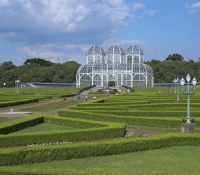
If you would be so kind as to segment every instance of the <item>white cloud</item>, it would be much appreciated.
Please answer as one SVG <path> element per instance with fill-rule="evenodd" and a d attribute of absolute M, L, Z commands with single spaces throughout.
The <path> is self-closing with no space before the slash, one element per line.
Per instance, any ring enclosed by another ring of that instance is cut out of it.
<path fill-rule="evenodd" d="M 112 38 L 119 27 L 123 27 L 133 21 L 136 11 L 142 10 L 140 13 L 145 10 L 145 4 L 139 3 L 130 4 L 123 0 L 61 0 L 57 1 L 53 0 L 13 0 L 15 1 L 7 0 L 0 0 L 0 41 L 10 41 L 16 44 L 15 46 L 23 56 L 17 56 L 18 61 L 24 57 L 33 58 L 41 58 L 55 62 L 60 62 L 62 63 L 71 60 L 77 61 L 78 63 L 85 64 L 85 54 L 91 45 L 96 44 L 106 48 L 114 44 L 119 45 L 125 49 L 129 45 L 136 44 L 140 44 L 144 45 L 144 43 L 136 40 L 117 40 Z M 155 14 L 155 12 L 148 11 L 146 14 Z"/>
<path fill-rule="evenodd" d="M 198 12 L 196 10 L 192 9 L 187 11 L 192 14 L 196 14 Z"/>
<path fill-rule="evenodd" d="M 0 6 L 5 6 L 9 5 L 9 0 L 0 0 Z"/>
<path fill-rule="evenodd" d="M 43 45 L 35 44 L 37 45 L 27 46 L 29 45 L 23 46 L 22 45 L 19 49 L 21 52 L 26 53 L 29 57 L 36 58 L 43 58 L 49 60 L 51 59 L 54 60 L 57 58 L 65 56 L 64 53 L 59 52 L 55 51 L 51 51 L 53 50 L 51 49 L 55 47 L 51 45 Z"/>
<path fill-rule="evenodd" d="M 133 6 L 133 10 L 135 11 L 139 10 L 143 10 L 145 8 L 145 4 L 139 3 L 134 3 Z"/>
<path fill-rule="evenodd" d="M 157 10 L 147 9 L 146 10 L 146 5 L 142 3 L 133 3 L 133 11 L 135 12 L 143 10 L 142 11 L 142 12 L 139 16 L 139 18 L 143 18 L 145 16 L 142 16 L 146 14 L 147 15 L 153 15 L 157 13 L 158 11 Z"/>
<path fill-rule="evenodd" d="M 57 1 L 53 0 L 17 0 L 7 3 L 7 7 L 0 6 L 0 33 L 15 31 L 17 35 L 21 35 L 25 36 L 19 39 L 30 41 L 32 37 L 38 43 L 41 35 L 46 36 L 43 38 L 43 42 L 54 40 L 55 42 L 56 38 L 55 35 L 61 35 L 66 38 L 70 38 L 70 40 L 76 40 L 72 38 L 74 37 L 82 34 L 89 31 L 96 36 L 102 36 L 102 31 L 106 29 L 107 36 L 112 35 L 115 28 L 126 25 L 133 17 L 129 5 L 123 0 L 108 0 L 110 1 L 102 0 L 61 0 Z M 7 0 L 1 0 L 2 4 L 6 4 Z M 18 37 L 13 36 L 12 39 L 15 40 L 19 40 Z M 57 41 L 61 40 L 57 36 Z"/>
<path fill-rule="evenodd" d="M 19 47 L 20 52 L 25 54 L 29 57 L 27 58 L 41 58 L 56 63 L 63 63 L 69 61 L 76 61 L 83 64 L 85 63 L 85 54 L 86 50 L 91 46 L 87 45 L 88 46 L 80 45 L 58 45 L 49 45 L 51 44 L 44 45 L 37 44 L 33 45 L 26 45 Z"/>
<path fill-rule="evenodd" d="M 106 1 L 111 5 L 117 7 L 125 6 L 123 5 L 125 4 L 124 0 L 106 0 L 103 2 L 107 2 Z"/>
<path fill-rule="evenodd" d="M 200 2 L 198 2 L 193 4 L 192 3 L 191 8 L 200 8 Z"/>
<path fill-rule="evenodd" d="M 159 11 L 155 10 L 146 10 L 142 13 L 144 14 L 153 15 Z"/>
<path fill-rule="evenodd" d="M 194 3 L 190 5 L 188 3 L 186 4 L 186 8 L 189 8 L 188 13 L 192 14 L 196 14 L 198 11 L 196 10 L 200 9 L 200 2 L 196 2 L 198 3 Z"/>

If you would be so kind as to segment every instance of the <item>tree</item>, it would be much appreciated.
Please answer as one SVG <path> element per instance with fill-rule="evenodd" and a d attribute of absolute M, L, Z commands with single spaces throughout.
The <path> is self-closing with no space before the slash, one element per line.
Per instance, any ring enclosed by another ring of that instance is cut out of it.
<path fill-rule="evenodd" d="M 179 62 L 183 61 L 184 57 L 183 59 L 183 56 L 177 53 L 175 54 L 169 55 L 166 59 L 166 61 L 174 61 Z"/>
<path fill-rule="evenodd" d="M 10 61 L 6 62 L 3 62 L 0 66 L 1 69 L 5 70 L 9 70 L 17 67 Z"/>
<path fill-rule="evenodd" d="M 43 66 L 48 67 L 52 66 L 53 63 L 49 61 L 44 60 L 46 59 L 37 58 L 33 58 L 31 59 L 27 59 L 24 63 L 25 66 L 31 65 L 38 66 Z"/>

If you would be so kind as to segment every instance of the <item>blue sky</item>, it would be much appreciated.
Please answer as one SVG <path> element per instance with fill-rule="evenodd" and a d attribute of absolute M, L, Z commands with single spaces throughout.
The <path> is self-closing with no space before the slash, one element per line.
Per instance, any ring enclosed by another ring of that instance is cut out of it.
<path fill-rule="evenodd" d="M 29 58 L 42 58 L 57 63 L 63 63 L 69 61 L 75 61 L 84 65 L 86 60 L 85 55 L 87 50 L 94 45 L 99 45 L 105 50 L 112 45 L 120 45 L 124 50 L 131 45 L 138 45 L 143 49 L 145 62 L 154 59 L 164 61 L 169 54 L 178 53 L 182 55 L 185 61 L 192 60 L 197 61 L 200 56 L 200 1 L 196 0 L 110 0 L 0 0 L 0 63 L 7 61 L 11 61 L 18 66 L 22 65 Z"/>

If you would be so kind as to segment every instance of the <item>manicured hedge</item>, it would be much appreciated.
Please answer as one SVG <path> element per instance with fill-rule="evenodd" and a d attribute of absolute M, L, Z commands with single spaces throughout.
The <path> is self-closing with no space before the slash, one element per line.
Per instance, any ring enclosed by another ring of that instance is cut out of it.
<path fill-rule="evenodd" d="M 116 115 L 126 117 L 126 116 L 133 117 L 165 117 L 183 117 L 183 119 L 186 115 L 186 110 L 184 111 L 177 111 L 173 110 L 165 111 L 156 111 L 158 110 L 153 111 L 143 110 L 145 109 L 137 110 L 128 109 L 125 111 L 124 109 L 124 111 L 120 109 L 118 110 L 117 106 L 116 108 L 111 111 L 112 110 L 107 110 L 105 109 L 100 112 L 99 110 L 93 110 L 89 112 L 96 113 L 100 113 L 106 115 Z M 191 117 L 200 117 L 200 112 L 198 111 L 190 111 Z M 73 107 L 72 109 L 74 109 Z"/>
<path fill-rule="evenodd" d="M 124 103 L 112 104 L 108 103 L 106 104 L 94 105 L 92 104 L 78 105 L 75 107 L 74 107 L 70 109 L 85 110 L 100 110 L 104 109 L 105 111 L 108 110 L 112 110 L 114 106 L 115 108 L 117 105 L 118 110 L 121 109 L 127 110 L 131 109 L 132 110 L 144 110 L 142 109 L 149 110 L 165 110 L 169 111 L 175 109 L 181 109 L 183 112 L 186 109 L 187 105 L 188 104 L 182 103 L 178 103 L 174 104 L 170 103 L 164 104 L 166 103 L 156 104 L 146 104 L 142 103 L 134 104 L 127 104 L 127 105 Z M 200 104 L 198 103 L 194 103 L 190 105 L 190 109 L 191 108 L 199 110 L 200 108 Z"/>
<path fill-rule="evenodd" d="M 9 122 L 0 125 L 1 127 L 1 133 L 8 134 L 9 128 L 16 131 L 23 129 L 28 125 L 32 126 L 38 123 L 47 122 L 49 123 L 62 125 L 71 126 L 79 128 L 88 128 L 84 129 L 61 131 L 48 131 L 32 133 L 15 134 L 15 133 L 7 135 L 0 135 L 0 147 L 17 146 L 33 144 L 43 144 L 57 142 L 64 142 L 68 141 L 70 142 L 75 141 L 92 140 L 110 138 L 123 137 L 125 134 L 125 124 L 109 123 L 92 121 L 86 120 L 65 118 L 52 116 L 42 114 L 40 115 L 33 116 L 16 121 Z M 31 121 L 33 124 L 31 125 Z"/>
<path fill-rule="evenodd" d="M 92 120 L 103 121 L 115 122 L 122 123 L 130 124 L 140 126 L 158 127 L 161 128 L 180 128 L 182 123 L 182 119 L 184 119 L 186 115 L 186 112 L 181 118 L 156 117 L 146 117 L 142 116 L 138 117 L 128 116 L 122 116 L 106 114 L 100 114 L 100 112 L 92 113 L 88 111 L 70 110 L 59 110 L 58 112 L 59 116 L 74 118 L 79 118 Z M 195 121 L 196 127 L 200 127 L 200 119 L 195 119 Z"/>
<path fill-rule="evenodd" d="M 1 158 L 0 164 L 1 166 L 14 165 L 25 164 L 25 163 L 29 164 L 49 161 L 68 160 L 66 159 L 81 158 L 95 156 L 101 156 L 117 154 L 121 154 L 125 153 L 143 151 L 157 149 L 175 146 L 186 146 L 191 145 L 196 146 L 200 146 L 200 135 L 196 134 L 165 134 L 167 135 L 162 135 L 149 137 L 137 138 L 124 139 L 103 141 L 93 142 L 85 142 L 76 144 L 45 146 L 23 148 L 14 148 L 10 149 L 0 150 L 0 160 Z"/>
<path fill-rule="evenodd" d="M 13 106 L 25 104 L 34 103 L 39 102 L 39 99 L 26 99 L 22 100 L 14 101 L 4 102 L 0 102 L 0 108 Z"/>
<path fill-rule="evenodd" d="M 94 106 L 99 107 L 108 107 L 109 105 L 109 107 L 113 106 L 111 107 L 116 106 L 127 106 L 141 104 L 148 104 L 151 102 L 147 101 L 140 101 L 134 102 L 136 101 L 132 102 L 120 102 L 116 101 L 118 102 L 109 103 L 105 100 L 107 99 L 104 99 L 104 102 L 100 103 L 101 102 L 96 103 L 92 103 L 93 101 L 91 103 L 87 102 L 89 103 L 80 103 L 75 106 L 80 107 L 96 107 Z"/>

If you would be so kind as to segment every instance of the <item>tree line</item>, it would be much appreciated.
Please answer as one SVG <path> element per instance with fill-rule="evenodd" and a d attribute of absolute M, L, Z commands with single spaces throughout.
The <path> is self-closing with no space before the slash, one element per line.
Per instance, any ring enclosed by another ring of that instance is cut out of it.
<path fill-rule="evenodd" d="M 72 83 L 76 82 L 76 72 L 77 70 L 81 65 L 74 61 L 71 61 L 63 63 L 64 64 L 58 63 L 53 63 L 44 59 L 38 58 L 31 58 L 33 59 L 28 59 L 24 62 L 22 66 L 15 66 L 11 61 L 5 62 L 3 62 L 0 66 L 0 87 L 4 86 L 9 87 L 14 87 L 15 85 L 15 80 L 19 80 L 22 82 L 33 82 L 64 83 Z"/>
<path fill-rule="evenodd" d="M 154 76 L 154 82 L 157 83 L 170 83 L 176 78 L 185 78 L 188 73 L 190 74 L 192 78 L 194 77 L 198 80 L 196 81 L 200 81 L 200 61 L 196 62 L 191 59 L 188 61 L 184 61 L 184 57 L 179 54 L 171 54 L 173 55 L 169 55 L 164 61 L 157 60 L 153 60 L 145 62 L 145 64 L 149 65 L 153 70 Z"/>
<path fill-rule="evenodd" d="M 15 80 L 19 79 L 22 82 L 39 82 L 60 83 L 76 83 L 76 71 L 81 65 L 75 61 L 71 61 L 63 63 L 64 64 L 58 63 L 53 63 L 44 59 L 40 58 L 32 58 L 25 61 L 22 66 L 15 66 L 11 61 L 0 63 L 0 87 L 6 86 L 7 87 L 15 87 Z M 189 73 L 191 77 L 195 77 L 200 82 L 200 62 L 194 62 L 193 60 L 185 61 L 183 57 L 179 54 L 172 54 L 167 57 L 164 61 L 157 60 L 153 60 L 145 62 L 144 63 L 148 65 L 153 69 L 154 77 L 154 83 L 171 83 L 174 79 L 178 77 L 180 78 L 185 77 Z"/>

